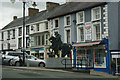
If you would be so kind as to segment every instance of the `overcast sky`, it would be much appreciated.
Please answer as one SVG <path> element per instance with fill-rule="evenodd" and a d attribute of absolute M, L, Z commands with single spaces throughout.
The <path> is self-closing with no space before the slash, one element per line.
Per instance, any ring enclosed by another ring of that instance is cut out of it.
<path fill-rule="evenodd" d="M 13 20 L 13 16 L 17 16 L 18 18 L 21 17 L 22 17 L 22 10 L 23 12 L 22 7 L 22 1 L 20 0 L 15 0 L 17 1 L 13 4 L 9 1 L 11 0 L 0 0 L 0 29 L 1 29 Z M 30 1 L 26 4 L 26 17 L 28 15 L 28 11 L 27 13 L 29 7 L 33 7 L 31 5 L 33 1 L 37 1 L 37 6 L 36 9 L 37 7 L 40 11 L 43 10 L 44 10 L 46 5 L 45 4 L 46 1 L 55 2 L 59 3 L 58 2 L 61 4 L 65 3 L 65 0 L 30 0 L 32 1 L 28 0 Z"/>

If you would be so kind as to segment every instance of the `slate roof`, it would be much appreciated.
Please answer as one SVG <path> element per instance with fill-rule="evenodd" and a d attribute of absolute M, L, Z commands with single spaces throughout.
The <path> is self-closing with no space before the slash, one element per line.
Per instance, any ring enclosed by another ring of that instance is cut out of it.
<path fill-rule="evenodd" d="M 40 21 L 49 19 L 65 15 L 78 11 L 88 8 L 103 4 L 106 2 L 68 2 L 70 3 L 66 3 L 61 5 L 57 7 L 55 7 L 48 11 L 46 10 L 44 10 L 35 14 L 31 16 L 26 16 L 26 24 L 32 23 Z M 23 18 L 19 18 L 11 22 L 2 29 L 2 30 L 5 29 L 11 28 L 14 27 L 21 26 L 23 23 Z"/>
<path fill-rule="evenodd" d="M 107 3 L 105 2 L 71 2 L 64 4 L 58 7 L 57 8 L 53 15 L 52 15 L 47 19 L 49 19 L 61 16 L 69 14 L 75 12 L 89 8 L 90 8 L 100 5 Z"/>
<path fill-rule="evenodd" d="M 23 25 L 23 17 L 21 18 L 17 18 L 17 19 L 12 21 L 7 25 L 3 28 L 2 29 L 2 30 L 10 28 L 17 27 Z M 29 18 L 29 16 L 26 16 L 25 19 L 26 22 Z"/>
<path fill-rule="evenodd" d="M 27 20 L 26 24 L 32 23 L 40 21 L 46 20 L 52 15 L 53 15 L 57 8 L 55 7 L 50 10 L 44 10 L 33 15 L 28 19 L 30 20 Z"/>

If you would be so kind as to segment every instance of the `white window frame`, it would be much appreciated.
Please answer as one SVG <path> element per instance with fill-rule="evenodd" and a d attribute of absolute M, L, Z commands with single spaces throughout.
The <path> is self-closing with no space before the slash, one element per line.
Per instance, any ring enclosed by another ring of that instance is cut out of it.
<path fill-rule="evenodd" d="M 77 27 L 77 42 L 85 42 L 85 28 L 84 30 L 85 26 L 83 25 L 81 25 Z M 83 27 L 84 33 L 84 41 L 81 41 L 80 34 L 80 28 Z"/>
<path fill-rule="evenodd" d="M 85 12 L 83 11 L 79 12 L 76 14 L 77 23 L 75 24 L 80 24 L 85 22 Z M 81 23 L 80 20 L 79 14 L 83 14 L 83 21 Z"/>
<path fill-rule="evenodd" d="M 67 36 L 65 35 L 67 35 L 66 31 L 69 30 L 70 30 L 70 44 L 71 42 L 71 28 L 65 28 L 64 31 L 64 43 L 67 43 Z"/>
<path fill-rule="evenodd" d="M 55 18 L 54 20 L 53 18 L 53 28 L 58 28 L 59 28 L 59 18 Z M 56 27 L 55 26 L 55 20 L 58 20 L 58 26 Z"/>
<path fill-rule="evenodd" d="M 102 35 L 101 26 L 101 22 L 96 22 L 92 24 L 92 41 L 100 41 L 98 40 L 96 40 L 96 35 L 95 26 L 93 25 L 100 24 L 100 40 L 103 40 L 102 39 Z"/>
<path fill-rule="evenodd" d="M 91 17 L 92 21 L 100 20 L 101 18 L 101 7 L 100 6 L 98 7 L 92 8 L 91 11 Z M 95 20 L 94 15 L 93 11 L 98 8 L 100 11 L 100 18 L 98 19 L 96 19 Z"/>
<path fill-rule="evenodd" d="M 71 15 L 66 15 L 68 16 L 64 16 L 64 26 L 68 26 L 72 25 L 71 24 Z M 67 24 L 66 18 L 69 17 L 70 17 L 70 24 L 68 25 Z"/>

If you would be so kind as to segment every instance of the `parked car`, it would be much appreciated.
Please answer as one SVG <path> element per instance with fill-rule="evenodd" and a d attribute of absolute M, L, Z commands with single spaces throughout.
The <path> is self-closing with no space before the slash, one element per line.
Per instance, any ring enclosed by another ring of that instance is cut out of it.
<path fill-rule="evenodd" d="M 11 65 L 10 62 L 10 61 L 16 57 L 16 56 L 23 55 L 23 53 L 21 52 L 10 51 L 6 51 L 3 55 L 2 53 L 2 63 L 4 64 Z M 25 55 L 28 55 L 26 52 Z"/>
<path fill-rule="evenodd" d="M 38 58 L 32 55 L 27 55 L 27 56 L 25 56 L 25 64 L 26 66 L 39 66 L 39 67 L 45 67 L 45 64 L 46 64 L 45 60 L 38 59 Z M 11 60 L 11 64 L 15 66 L 20 66 L 21 65 L 21 62 L 19 61 L 19 57 L 16 57 L 13 59 Z M 22 57 L 22 56 L 21 56 Z M 22 59 L 22 58 L 21 59 Z"/>

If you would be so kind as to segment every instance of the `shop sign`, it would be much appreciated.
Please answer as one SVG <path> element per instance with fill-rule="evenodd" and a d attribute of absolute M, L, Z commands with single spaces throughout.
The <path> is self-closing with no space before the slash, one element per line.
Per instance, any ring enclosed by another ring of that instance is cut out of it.
<path fill-rule="evenodd" d="M 8 42 L 10 41 L 6 40 L 1 43 L 10 43 Z"/>
<path fill-rule="evenodd" d="M 92 27 L 91 22 L 87 22 L 86 24 L 85 22 L 85 40 L 91 40 L 92 38 Z"/>
<path fill-rule="evenodd" d="M 16 47 L 16 44 L 10 44 L 10 47 Z"/>

